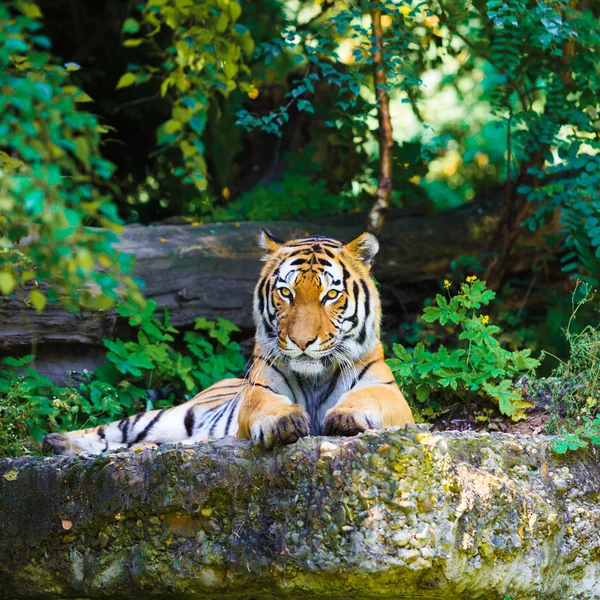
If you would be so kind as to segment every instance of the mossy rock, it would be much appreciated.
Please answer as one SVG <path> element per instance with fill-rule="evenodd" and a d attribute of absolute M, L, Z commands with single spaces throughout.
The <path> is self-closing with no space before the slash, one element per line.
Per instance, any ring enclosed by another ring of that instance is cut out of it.
<path fill-rule="evenodd" d="M 600 599 L 600 467 L 589 451 L 555 456 L 549 438 L 450 432 L 439 434 L 413 429 L 364 434 L 353 438 L 308 438 L 272 452 L 257 451 L 249 443 L 228 439 L 188 447 L 170 446 L 139 452 L 120 452 L 98 456 L 35 458 L 0 461 L 0 598 L 361 598 L 528 599 Z"/>

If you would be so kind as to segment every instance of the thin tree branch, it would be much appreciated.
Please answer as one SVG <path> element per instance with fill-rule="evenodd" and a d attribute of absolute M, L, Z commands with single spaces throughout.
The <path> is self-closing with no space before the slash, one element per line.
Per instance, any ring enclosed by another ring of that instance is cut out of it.
<path fill-rule="evenodd" d="M 384 223 L 385 215 L 390 203 L 392 188 L 392 174 L 393 170 L 392 149 L 393 145 L 391 120 L 389 106 L 389 98 L 387 92 L 387 80 L 383 54 L 383 34 L 381 22 L 381 8 L 370 8 L 374 41 L 373 64 L 373 73 L 379 125 L 378 133 L 379 141 L 379 163 L 378 186 L 376 193 L 375 202 L 368 216 L 366 230 L 378 234 Z"/>

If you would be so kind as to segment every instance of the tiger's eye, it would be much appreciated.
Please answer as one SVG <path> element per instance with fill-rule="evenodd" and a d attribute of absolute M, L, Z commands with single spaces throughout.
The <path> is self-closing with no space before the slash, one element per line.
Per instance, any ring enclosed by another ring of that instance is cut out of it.
<path fill-rule="evenodd" d="M 326 295 L 327 298 L 329 299 L 333 299 L 339 296 L 339 291 L 331 289 Z"/>
<path fill-rule="evenodd" d="M 285 298 L 289 298 L 292 294 L 290 289 L 285 287 L 283 287 L 279 289 L 279 293 Z"/>

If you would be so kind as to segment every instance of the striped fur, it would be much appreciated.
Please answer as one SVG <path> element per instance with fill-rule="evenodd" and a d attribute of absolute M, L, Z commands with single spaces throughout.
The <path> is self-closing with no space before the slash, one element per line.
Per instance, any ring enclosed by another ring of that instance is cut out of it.
<path fill-rule="evenodd" d="M 263 230 L 261 237 L 265 263 L 255 290 L 253 308 L 256 327 L 255 351 L 246 378 L 224 380 L 210 387 L 185 404 L 168 409 L 143 413 L 101 427 L 46 436 L 44 445 L 58 453 L 99 452 L 146 443 L 159 444 L 178 442 L 188 444 L 209 438 L 231 435 L 252 440 L 268 449 L 278 444 L 290 443 L 307 434 L 352 435 L 365 430 L 414 422 L 410 409 L 383 359 L 383 350 L 379 339 L 381 314 L 379 295 L 368 270 L 378 249 L 378 241 L 370 234 L 363 234 L 348 244 L 319 235 L 283 243 Z"/>

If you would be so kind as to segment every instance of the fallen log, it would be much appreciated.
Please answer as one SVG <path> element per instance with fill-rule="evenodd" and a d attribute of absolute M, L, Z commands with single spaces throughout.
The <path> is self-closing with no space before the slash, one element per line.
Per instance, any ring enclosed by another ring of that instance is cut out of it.
<path fill-rule="evenodd" d="M 600 466 L 589 450 L 554 455 L 549 438 L 450 432 L 435 434 L 413 428 L 406 431 L 371 432 L 354 438 L 308 438 L 273 452 L 262 452 L 232 438 L 185 448 L 168 446 L 139 453 L 126 451 L 96 456 L 6 459 L 0 460 L 0 599 L 113 598 L 277 598 L 446 599 L 592 600 L 600 598 Z"/>
<path fill-rule="evenodd" d="M 159 309 L 169 309 L 172 324 L 177 327 L 190 327 L 198 316 L 227 318 L 246 330 L 252 330 L 252 294 L 261 266 L 257 237 L 262 226 L 280 237 L 288 239 L 319 233 L 348 241 L 362 231 L 361 219 L 347 218 L 344 225 L 278 222 L 261 223 L 251 222 L 212 224 L 195 227 L 190 225 L 126 226 L 120 242 L 121 250 L 136 257 L 135 276 L 144 281 L 144 294 L 157 302 Z M 411 299 L 411 286 L 439 280 L 445 275 L 451 260 L 460 254 L 475 254 L 487 245 L 487 240 L 497 221 L 498 213 L 479 204 L 470 204 L 451 211 L 433 216 L 414 216 L 390 218 L 380 236 L 381 248 L 375 271 L 377 278 L 387 286 L 397 288 L 395 293 Z M 56 306 L 50 306 L 41 314 L 15 300 L 0 299 L 0 349 L 6 352 L 15 349 L 24 352 L 28 347 L 64 343 L 99 345 L 103 338 L 112 338 L 119 329 L 113 312 L 85 312 L 71 314 Z"/>

